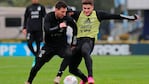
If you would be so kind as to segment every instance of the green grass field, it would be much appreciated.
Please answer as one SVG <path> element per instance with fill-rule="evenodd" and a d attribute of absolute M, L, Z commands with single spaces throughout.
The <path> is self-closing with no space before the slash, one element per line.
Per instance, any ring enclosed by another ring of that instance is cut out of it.
<path fill-rule="evenodd" d="M 93 67 L 95 82 L 95 84 L 149 84 L 149 56 L 93 56 Z M 0 57 L 0 84 L 24 84 L 28 76 L 31 66 L 33 59 L 32 57 Z M 54 57 L 51 61 L 46 64 L 42 68 L 38 73 L 34 81 L 33 80 L 33 84 L 53 84 L 53 79 L 54 79 L 60 64 L 61 60 L 59 57 Z M 83 60 L 80 66 L 81 70 L 86 74 L 87 74 L 86 69 L 84 64 L 84 60 Z M 62 80 L 63 80 L 65 76 L 69 74 L 67 69 L 64 73 Z M 61 84 L 63 84 L 62 81 Z"/>

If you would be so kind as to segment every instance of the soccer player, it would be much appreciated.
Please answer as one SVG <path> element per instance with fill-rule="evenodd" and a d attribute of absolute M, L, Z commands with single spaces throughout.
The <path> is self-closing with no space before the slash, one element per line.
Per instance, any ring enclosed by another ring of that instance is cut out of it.
<path fill-rule="evenodd" d="M 68 65 L 70 59 L 72 55 L 71 45 L 75 46 L 76 44 L 76 40 L 77 28 L 76 24 L 72 18 L 68 16 L 66 16 L 67 8 L 66 2 L 60 1 L 56 3 L 55 7 L 55 11 L 53 12 L 48 13 L 45 17 L 44 25 L 45 37 L 45 41 L 44 45 L 41 50 L 38 56 L 37 60 L 35 64 L 35 66 L 33 66 L 30 72 L 27 82 L 24 83 L 27 84 L 32 84 L 32 82 L 35 77 L 37 73 L 46 62 L 50 61 L 53 56 L 57 55 L 61 57 L 62 58 L 64 58 L 67 63 L 63 65 Z M 68 43 L 67 38 L 67 29 L 68 27 L 72 29 L 73 30 L 71 39 L 72 37 L 72 39 L 71 43 Z"/>
<path fill-rule="evenodd" d="M 74 66 L 78 66 L 80 62 L 79 62 L 81 58 L 79 57 L 83 57 L 85 61 L 86 66 L 88 73 L 88 77 L 87 81 L 82 80 L 80 83 L 81 84 L 86 84 L 84 83 L 88 82 L 88 84 L 94 84 L 95 80 L 94 82 L 93 74 L 92 65 L 91 53 L 94 47 L 95 40 L 97 40 L 97 33 L 99 32 L 99 28 L 100 24 L 103 20 L 108 20 L 112 19 L 123 20 L 121 19 L 136 20 L 137 18 L 137 16 L 136 15 L 132 16 L 127 16 L 120 14 L 110 14 L 106 12 L 99 10 L 98 11 L 94 10 L 94 0 L 82 0 L 82 11 L 74 11 L 74 14 L 71 16 L 76 20 L 78 29 L 77 40 L 77 47 L 75 49 L 74 56 L 76 60 L 71 62 L 69 66 L 71 66 L 71 64 L 77 64 Z M 60 66 L 59 72 L 61 72 L 65 71 L 61 69 L 62 68 Z M 62 73 L 59 76 L 57 73 L 57 77 L 61 78 Z M 61 63 L 64 64 L 63 62 L 66 62 L 64 61 Z M 77 58 L 78 56 L 78 60 Z"/>
<path fill-rule="evenodd" d="M 32 65 L 33 66 L 34 66 L 36 59 L 38 52 L 39 54 L 40 49 L 40 45 L 43 40 L 43 18 L 44 18 L 46 14 L 45 7 L 40 4 L 39 4 L 38 0 L 32 0 L 32 4 L 28 6 L 27 7 L 25 11 L 24 18 L 24 26 L 22 32 L 26 35 L 27 43 L 28 47 L 35 57 L 34 61 Z M 37 43 L 36 44 L 36 50 L 34 50 L 33 46 L 33 42 Z"/>

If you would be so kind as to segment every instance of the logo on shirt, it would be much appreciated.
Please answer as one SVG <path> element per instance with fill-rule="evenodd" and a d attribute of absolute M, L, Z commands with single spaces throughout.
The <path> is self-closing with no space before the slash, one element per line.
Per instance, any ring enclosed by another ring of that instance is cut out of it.
<path fill-rule="evenodd" d="M 34 19 L 38 19 L 39 17 L 39 11 L 32 11 L 31 14 L 31 18 Z"/>
<path fill-rule="evenodd" d="M 39 11 L 41 11 L 41 6 L 38 6 L 37 9 Z"/>
<path fill-rule="evenodd" d="M 92 27 L 90 18 L 88 18 L 83 22 L 85 23 L 81 26 L 81 30 L 79 31 L 84 32 L 90 32 Z"/>

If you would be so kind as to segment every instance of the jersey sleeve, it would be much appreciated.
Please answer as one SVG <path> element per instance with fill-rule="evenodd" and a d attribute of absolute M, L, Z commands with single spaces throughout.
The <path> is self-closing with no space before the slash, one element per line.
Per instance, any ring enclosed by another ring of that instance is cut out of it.
<path fill-rule="evenodd" d="M 46 14 L 46 10 L 44 6 L 42 6 L 42 15 L 44 18 Z"/>
<path fill-rule="evenodd" d="M 26 29 L 27 24 L 27 20 L 29 16 L 29 7 L 27 7 L 24 14 L 24 18 L 23 29 Z"/>
<path fill-rule="evenodd" d="M 69 24 L 67 25 L 71 27 L 73 32 L 72 33 L 72 40 L 71 45 L 76 45 L 77 41 L 76 38 L 77 40 L 77 26 L 75 20 L 73 18 L 69 17 L 68 20 L 67 24 Z"/>
<path fill-rule="evenodd" d="M 74 13 L 71 17 L 76 21 L 77 21 L 81 12 L 82 11 L 73 11 Z"/>
<path fill-rule="evenodd" d="M 136 15 L 130 16 L 128 16 L 120 14 L 111 14 L 104 11 L 96 11 L 97 16 L 99 21 L 113 19 L 122 20 L 123 19 L 132 20 L 136 20 L 137 18 L 137 16 Z"/>

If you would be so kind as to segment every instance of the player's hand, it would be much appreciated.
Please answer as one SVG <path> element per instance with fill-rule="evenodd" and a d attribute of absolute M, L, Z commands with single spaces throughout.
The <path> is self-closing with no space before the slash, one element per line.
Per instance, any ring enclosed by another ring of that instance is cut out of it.
<path fill-rule="evenodd" d="M 130 16 L 125 15 L 121 14 L 120 15 L 123 19 L 127 19 L 133 21 L 137 20 L 139 17 L 137 14 Z"/>
<path fill-rule="evenodd" d="M 65 29 L 67 27 L 66 22 L 63 22 L 59 24 L 59 27 Z"/>
<path fill-rule="evenodd" d="M 74 50 L 76 47 L 77 46 L 71 46 L 71 50 Z"/>
<path fill-rule="evenodd" d="M 22 32 L 25 36 L 27 34 L 27 30 L 25 29 L 23 29 Z"/>
<path fill-rule="evenodd" d="M 134 15 L 135 21 L 141 18 L 136 14 Z"/>

